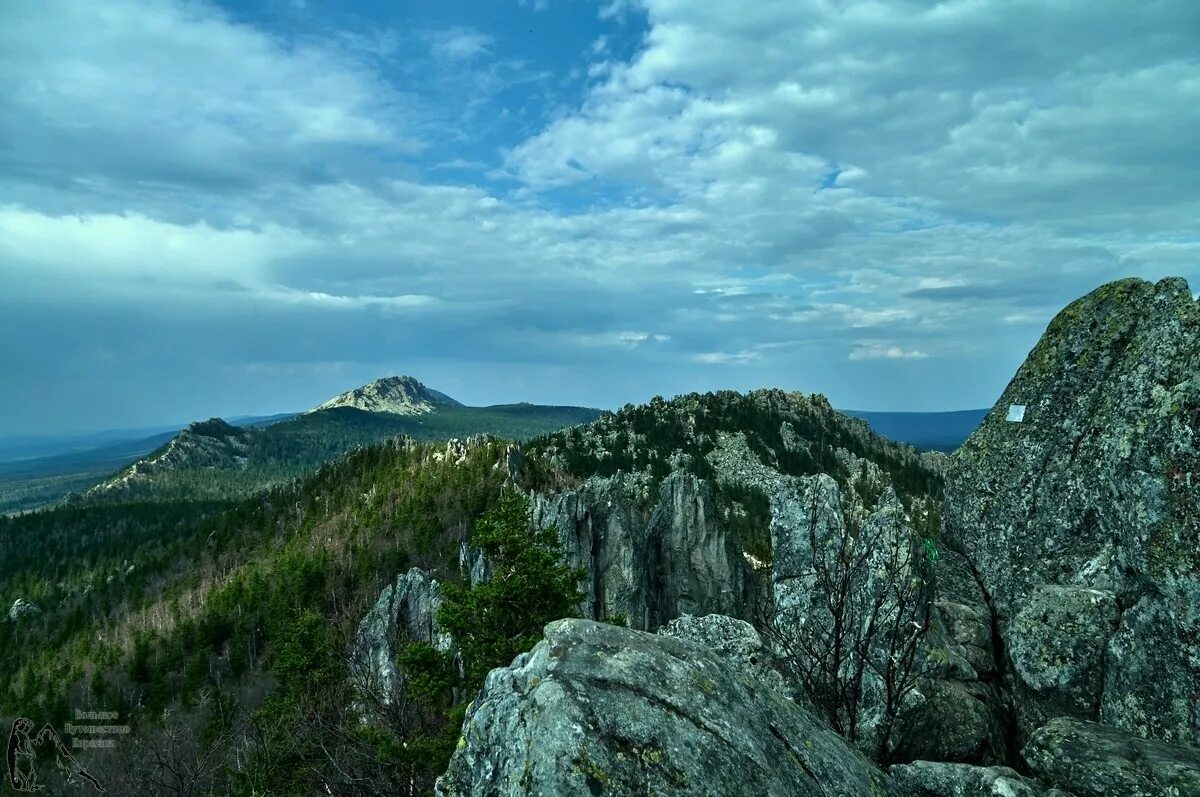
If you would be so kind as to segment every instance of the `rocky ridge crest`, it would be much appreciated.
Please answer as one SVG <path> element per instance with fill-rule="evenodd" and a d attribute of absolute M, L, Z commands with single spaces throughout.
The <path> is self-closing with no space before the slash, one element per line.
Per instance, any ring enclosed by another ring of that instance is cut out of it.
<path fill-rule="evenodd" d="M 93 486 L 82 494 L 83 499 L 110 499 L 135 490 L 164 472 L 189 468 L 210 468 L 233 469 L 245 467 L 249 460 L 252 447 L 263 433 L 261 429 L 251 426 L 234 426 L 219 418 L 213 418 L 206 421 L 193 422 L 157 451 L 130 465 L 111 478 Z"/>

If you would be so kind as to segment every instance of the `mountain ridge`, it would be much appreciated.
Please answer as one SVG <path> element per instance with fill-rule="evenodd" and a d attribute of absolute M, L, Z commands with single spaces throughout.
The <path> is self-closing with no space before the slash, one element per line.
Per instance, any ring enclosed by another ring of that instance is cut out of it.
<path fill-rule="evenodd" d="M 100 501 L 218 499 L 237 497 L 302 476 L 360 446 L 376 444 L 399 435 L 426 442 L 486 434 L 523 439 L 598 418 L 603 411 L 581 407 L 522 404 L 469 407 L 409 376 L 392 376 L 379 379 L 342 393 L 306 412 L 262 427 L 236 426 L 218 418 L 194 422 L 154 452 L 67 499 L 77 504 Z"/>

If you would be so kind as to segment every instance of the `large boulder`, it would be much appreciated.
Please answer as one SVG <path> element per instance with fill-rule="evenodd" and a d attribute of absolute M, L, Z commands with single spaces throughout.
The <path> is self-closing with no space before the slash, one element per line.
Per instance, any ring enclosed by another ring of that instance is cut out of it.
<path fill-rule="evenodd" d="M 579 488 L 550 496 L 534 495 L 532 521 L 537 528 L 555 525 L 566 547 L 568 564 L 584 567 L 588 574 L 582 615 L 599 621 L 623 616 L 633 628 L 653 630 L 683 614 L 719 614 L 747 616 L 749 571 L 736 539 L 727 532 L 715 509 L 711 486 L 686 471 L 674 471 L 663 480 L 652 502 L 640 473 L 590 478 Z"/>
<path fill-rule="evenodd" d="M 1052 667 L 1035 676 L 1079 678 L 1083 681 L 1053 687 L 1055 704 L 1097 698 L 1101 717 L 1135 734 L 1192 744 L 1200 744 L 1200 712 L 1194 709 L 1200 677 L 1200 515 L 1195 494 L 1200 485 L 1200 312 L 1185 281 L 1173 278 L 1154 284 L 1132 278 L 1106 285 L 1068 306 L 1055 318 L 977 432 L 953 455 L 946 486 L 945 530 L 953 546 L 970 558 L 991 601 L 1003 640 L 1020 648 L 1031 626 L 1024 622 L 1043 585 L 1099 590 L 1112 595 L 1118 615 L 1116 631 L 1109 628 L 1112 602 L 1071 629 L 1060 623 L 1053 635 L 1055 649 L 1079 651 L 1105 672 L 1099 695 L 1086 672 L 1051 674 Z M 1137 614 L 1120 611 L 1141 605 Z"/>
<path fill-rule="evenodd" d="M 832 794 L 880 797 L 894 793 L 886 776 L 811 714 L 714 651 L 687 641 L 584 620 L 562 620 L 547 625 L 544 640 L 508 667 L 493 670 L 467 714 L 461 742 L 435 792 L 443 797 L 489 794 L 498 797 L 537 794 L 586 797 L 635 794 L 823 796 Z"/>
<path fill-rule="evenodd" d="M 761 636 L 748 622 L 724 615 L 712 614 L 702 617 L 684 615 L 672 621 L 658 631 L 660 635 L 671 637 L 699 646 L 716 653 L 757 680 L 783 693 L 789 689 L 777 667 L 774 655 L 763 643 Z"/>
<path fill-rule="evenodd" d="M 1080 797 L 1181 797 L 1200 794 L 1200 751 L 1194 748 L 1136 737 L 1111 727 L 1092 722 L 1058 717 L 1036 731 L 1021 753 L 1039 780 Z"/>
<path fill-rule="evenodd" d="M 996 695 L 989 685 L 978 682 L 964 682 L 953 680 L 932 679 L 920 685 L 919 700 L 901 715 L 898 727 L 889 747 L 889 759 L 896 761 L 927 759 L 950 762 L 993 762 L 1004 759 L 1004 728 L 996 707 Z"/>
<path fill-rule="evenodd" d="M 1041 797 L 1043 792 L 1036 783 L 1006 767 L 982 767 L 965 764 L 924 761 L 916 761 L 911 764 L 893 766 L 889 772 L 896 786 L 909 797 Z"/>
<path fill-rule="evenodd" d="M 1014 695 L 1020 729 L 1027 735 L 1053 717 L 1070 716 L 1097 720 L 1100 711 L 1106 650 L 1119 618 L 1115 597 L 1112 592 L 1081 587 L 1039 586 L 1009 625 L 1010 640 L 1008 648 L 1014 676 Z"/>

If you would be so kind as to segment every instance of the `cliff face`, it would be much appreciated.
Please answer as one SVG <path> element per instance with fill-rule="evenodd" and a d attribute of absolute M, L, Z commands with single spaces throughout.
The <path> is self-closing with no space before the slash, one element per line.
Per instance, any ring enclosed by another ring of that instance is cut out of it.
<path fill-rule="evenodd" d="M 972 561 L 994 607 L 1001 635 L 1006 641 L 1020 727 L 1025 736 L 1054 715 L 1098 720 L 1139 736 L 1200 745 L 1200 524 L 1196 496 L 1200 486 L 1200 313 L 1185 281 L 1173 279 L 1154 284 L 1132 279 L 1106 285 L 1068 306 L 1056 317 L 978 431 L 952 456 L 946 490 L 946 531 L 950 541 Z"/>
<path fill-rule="evenodd" d="M 619 474 L 613 477 L 593 477 L 577 489 L 548 496 L 534 495 L 533 522 L 536 527 L 555 525 L 568 550 L 569 563 L 587 569 L 586 599 L 580 614 L 595 621 L 624 616 L 633 628 L 653 630 L 682 614 L 724 614 L 741 617 L 748 616 L 750 571 L 738 544 L 717 515 L 711 486 L 690 474 L 676 471 L 662 481 L 653 504 L 643 500 L 650 487 L 635 475 Z"/>

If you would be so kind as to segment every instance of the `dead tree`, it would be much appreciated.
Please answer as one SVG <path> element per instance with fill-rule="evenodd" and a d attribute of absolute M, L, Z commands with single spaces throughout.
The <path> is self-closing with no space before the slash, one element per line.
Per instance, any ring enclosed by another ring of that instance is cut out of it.
<path fill-rule="evenodd" d="M 761 602 L 756 623 L 776 649 L 784 669 L 836 731 L 854 743 L 860 742 L 860 721 L 868 702 L 882 714 L 876 729 L 875 758 L 886 760 L 890 741 L 907 697 L 935 668 L 922 654 L 922 642 L 929 631 L 932 599 L 932 565 L 923 540 L 902 524 L 880 516 L 869 517 L 839 501 L 822 521 L 819 486 L 814 482 L 805 538 L 799 549 L 799 569 L 788 574 L 791 589 L 775 584 L 770 599 Z"/>

